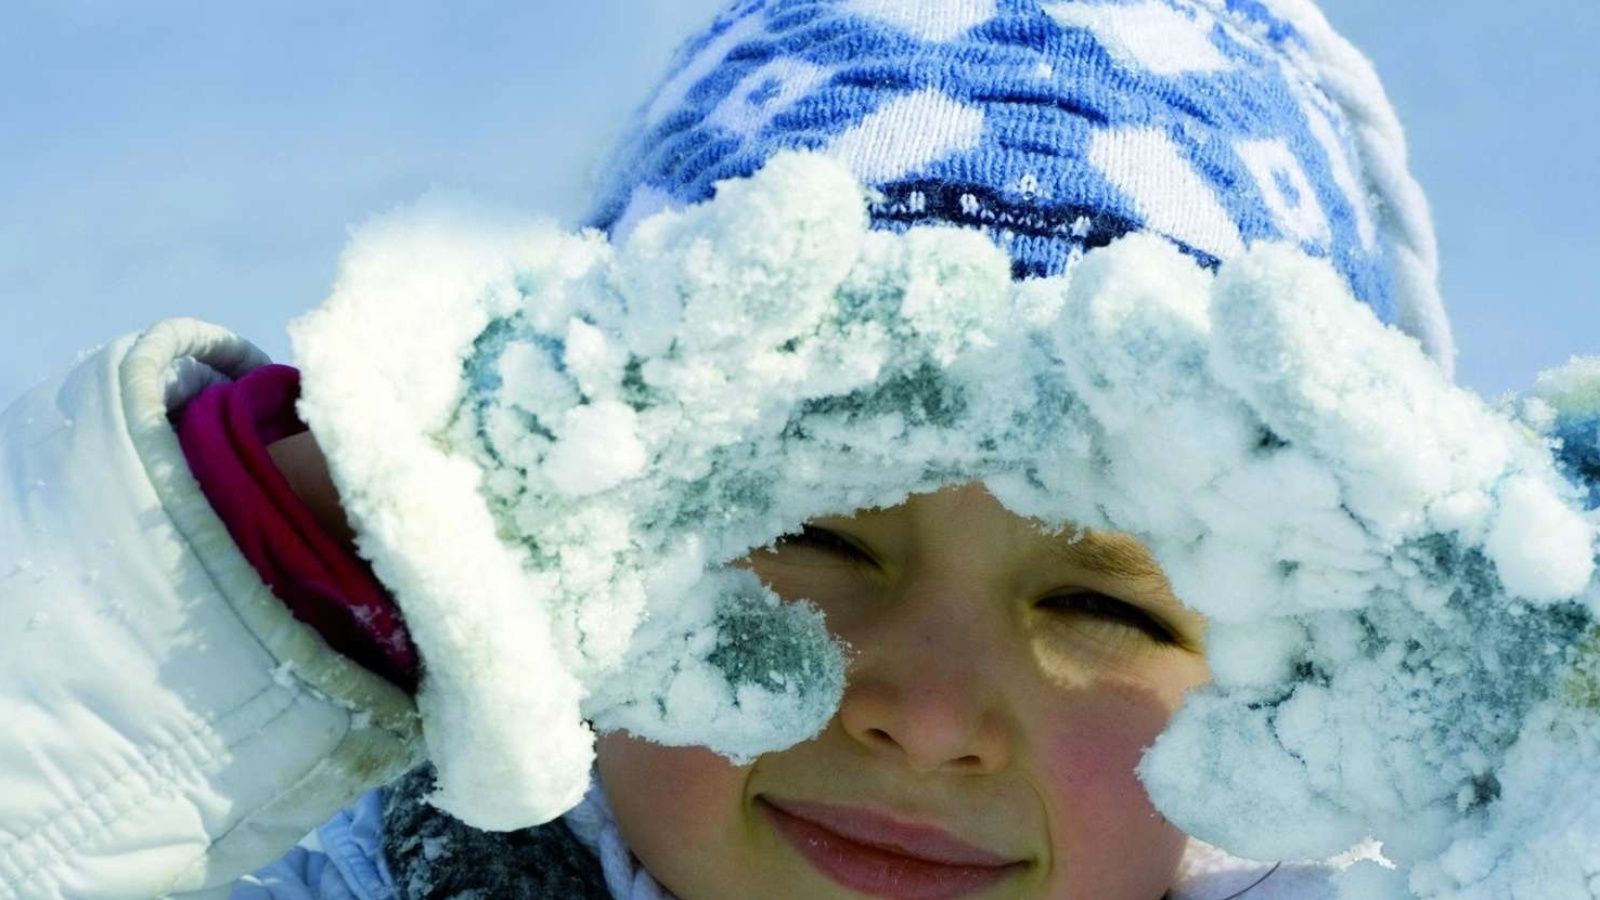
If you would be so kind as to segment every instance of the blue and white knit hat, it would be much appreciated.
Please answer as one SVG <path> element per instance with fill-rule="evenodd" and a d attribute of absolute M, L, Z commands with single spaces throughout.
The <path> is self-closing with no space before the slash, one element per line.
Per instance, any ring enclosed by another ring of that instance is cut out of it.
<path fill-rule="evenodd" d="M 621 240 L 643 216 L 709 198 L 716 181 L 749 175 L 780 149 L 830 151 L 879 194 L 870 209 L 874 227 L 900 230 L 919 223 L 942 222 L 983 229 L 1010 252 L 1017 278 L 1064 274 L 1082 253 L 1137 229 L 1161 234 L 1208 266 L 1229 259 L 1257 240 L 1289 240 L 1336 265 L 1357 298 L 1418 339 L 1448 373 L 1455 351 L 1438 293 L 1435 239 L 1426 202 L 1409 172 L 1402 130 L 1369 62 L 1333 31 L 1311 0 L 739 0 L 683 47 L 654 97 L 643 107 L 610 164 L 589 222 Z"/>

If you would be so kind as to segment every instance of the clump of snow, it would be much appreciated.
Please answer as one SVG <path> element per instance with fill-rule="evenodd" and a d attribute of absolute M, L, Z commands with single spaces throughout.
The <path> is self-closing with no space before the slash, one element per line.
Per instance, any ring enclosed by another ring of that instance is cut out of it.
<path fill-rule="evenodd" d="M 1498 897 L 1512 881 L 1562 890 L 1600 872 L 1600 817 L 1586 809 L 1600 766 L 1593 520 L 1560 435 L 1595 409 L 1548 399 L 1542 434 L 1448 383 L 1413 340 L 1381 325 L 1326 264 L 1285 246 L 1262 246 L 1210 273 L 1160 239 L 1137 235 L 1087 255 L 1070 278 L 1012 283 L 1006 256 L 976 231 L 930 228 L 895 234 L 868 230 L 862 189 L 832 160 L 790 153 L 698 206 L 645 219 L 622 246 L 541 226 L 485 228 L 430 212 L 369 229 L 354 245 L 332 299 L 294 329 L 306 379 L 303 412 L 320 437 L 367 554 L 400 600 L 428 666 L 419 701 L 444 807 L 478 827 L 514 827 L 550 818 L 576 803 L 586 788 L 594 728 L 713 748 L 738 760 L 801 741 L 825 725 L 843 691 L 844 655 L 809 605 L 783 603 L 734 560 L 817 516 L 897 503 L 909 494 L 979 479 L 1012 510 L 1054 529 L 1070 524 L 1132 533 L 1151 546 L 1182 599 L 1211 618 L 1212 684 L 1193 693 L 1139 770 L 1161 812 L 1198 838 L 1251 858 L 1329 857 L 1368 837 L 1381 841 L 1395 872 L 1352 871 L 1347 885 L 1404 885 L 1418 897 Z"/>
<path fill-rule="evenodd" d="M 1563 366 L 1541 373 L 1536 384 L 1534 395 L 1553 404 L 1568 418 L 1592 417 L 1600 414 L 1600 357 L 1575 357 Z"/>
<path fill-rule="evenodd" d="M 1587 488 L 1587 506 L 1600 506 L 1600 358 L 1577 357 L 1561 367 L 1541 374 L 1532 396 L 1526 401 L 1523 416 L 1533 426 L 1549 434 L 1555 440 L 1559 463 L 1571 479 Z"/>

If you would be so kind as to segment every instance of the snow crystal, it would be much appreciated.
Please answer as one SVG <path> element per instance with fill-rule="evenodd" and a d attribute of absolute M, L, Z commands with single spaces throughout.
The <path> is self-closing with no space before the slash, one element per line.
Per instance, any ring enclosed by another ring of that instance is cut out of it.
<path fill-rule="evenodd" d="M 577 803 L 587 785 L 594 726 L 748 758 L 813 736 L 831 717 L 842 692 L 845 656 L 807 603 L 784 603 L 734 560 L 817 516 L 895 504 L 911 493 L 979 479 L 1011 510 L 1041 522 L 1129 532 L 1149 545 L 1183 600 L 1209 617 L 1212 684 L 1194 691 L 1139 768 L 1160 811 L 1196 837 L 1253 859 L 1328 857 L 1371 837 L 1397 869 L 1351 868 L 1343 889 L 1442 897 L 1574 895 L 1599 870 L 1600 664 L 1590 487 L 1600 472 L 1600 365 L 1553 376 L 1540 387 L 1544 415 L 1518 419 L 1449 384 L 1417 345 L 1357 304 L 1330 265 L 1285 245 L 1260 245 L 1212 273 L 1159 238 L 1135 235 L 1086 255 L 1070 277 L 1012 283 L 1005 254 L 975 231 L 929 227 L 898 235 L 868 229 L 863 189 L 826 157 L 785 153 L 752 178 L 722 183 L 713 201 L 644 219 L 622 245 L 541 225 L 484 225 L 458 213 L 427 210 L 368 228 L 351 248 L 333 297 L 294 329 L 306 381 L 302 411 L 322 441 L 367 555 L 401 602 L 428 666 L 419 700 L 442 805 L 474 826 L 512 828 L 551 818 Z"/>

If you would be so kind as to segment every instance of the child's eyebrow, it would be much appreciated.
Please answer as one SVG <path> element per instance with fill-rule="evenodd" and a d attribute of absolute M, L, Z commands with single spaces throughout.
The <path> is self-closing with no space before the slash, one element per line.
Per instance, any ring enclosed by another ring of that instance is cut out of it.
<path fill-rule="evenodd" d="M 1128 580 L 1166 583 L 1165 575 L 1146 550 L 1134 539 L 1121 535 L 1082 531 L 1069 531 L 1052 537 L 1048 545 L 1053 554 L 1070 566 Z"/>

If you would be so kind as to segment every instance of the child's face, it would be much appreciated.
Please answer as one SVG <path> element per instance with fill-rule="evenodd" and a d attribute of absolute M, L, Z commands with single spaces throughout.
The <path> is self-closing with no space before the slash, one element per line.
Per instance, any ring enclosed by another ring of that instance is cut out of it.
<path fill-rule="evenodd" d="M 807 533 L 740 560 L 785 598 L 807 598 L 824 610 L 830 629 L 853 648 L 847 688 L 838 714 L 818 738 L 738 768 L 704 749 L 660 747 L 618 733 L 600 739 L 598 766 L 624 836 L 647 870 L 683 898 L 960 897 L 1154 900 L 1168 888 L 1186 838 L 1152 808 L 1133 768 L 1190 688 L 1208 678 L 1200 646 L 1204 620 L 1178 604 L 1159 571 L 1136 541 L 1116 535 L 1050 535 L 1006 510 L 978 484 L 918 496 L 895 508 L 813 521 Z"/>

